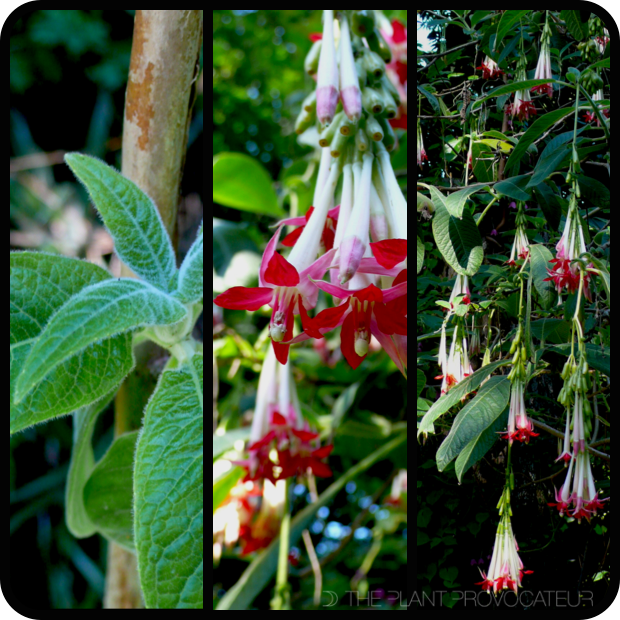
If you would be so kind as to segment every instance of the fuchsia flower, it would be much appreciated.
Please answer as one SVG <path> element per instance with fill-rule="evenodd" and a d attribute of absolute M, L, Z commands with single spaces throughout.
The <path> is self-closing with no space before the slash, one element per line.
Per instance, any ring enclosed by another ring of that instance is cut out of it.
<path fill-rule="evenodd" d="M 423 162 L 428 160 L 428 157 L 425 151 L 421 129 L 419 121 L 418 120 L 417 137 L 417 163 L 421 168 Z"/>
<path fill-rule="evenodd" d="M 247 460 L 234 462 L 247 470 L 246 480 L 268 480 L 275 484 L 278 480 L 305 475 L 309 471 L 320 477 L 328 477 L 332 475 L 331 469 L 322 461 L 327 458 L 333 449 L 332 445 L 322 447 L 318 445 L 319 434 L 311 430 L 308 424 L 301 415 L 295 384 L 292 378 L 288 362 L 284 364 L 276 364 L 276 354 L 270 348 L 261 372 L 249 444 L 247 449 L 249 456 Z M 278 460 L 273 460 L 274 449 Z"/>
<path fill-rule="evenodd" d="M 534 426 L 532 421 L 528 418 L 525 406 L 524 397 L 525 386 L 523 382 L 520 378 L 514 378 L 511 387 L 511 399 L 509 413 L 508 429 L 504 434 L 511 445 L 515 439 L 521 442 L 529 443 L 530 438 L 539 436 L 538 433 L 533 432 Z"/>
<path fill-rule="evenodd" d="M 267 304 L 273 308 L 273 312 L 270 323 L 270 333 L 275 353 L 280 363 L 286 363 L 290 344 L 284 343 L 293 339 L 294 315 L 300 313 L 302 308 L 306 310 L 315 307 L 319 291 L 310 278 L 320 280 L 329 267 L 335 250 L 331 250 L 300 272 L 288 261 L 275 251 L 282 226 L 281 224 L 265 249 L 259 273 L 259 288 L 233 287 L 215 298 L 214 303 L 223 308 L 255 311 Z"/>
<path fill-rule="evenodd" d="M 324 282 L 316 282 L 318 287 L 338 298 L 349 300 L 334 308 L 329 308 L 321 312 L 313 319 L 302 316 L 306 335 L 315 338 L 322 338 L 326 332 L 342 325 L 341 340 L 341 348 L 343 354 L 353 369 L 357 368 L 367 355 L 372 333 L 404 374 L 405 368 L 389 336 L 396 334 L 407 336 L 406 302 L 407 284 L 407 272 L 403 269 L 396 278 L 391 288 L 382 290 L 371 284 L 366 289 L 352 290 Z"/>
<path fill-rule="evenodd" d="M 553 79 L 551 67 L 551 62 L 549 44 L 547 35 L 545 33 L 542 38 L 541 49 L 534 78 L 535 79 Z M 553 95 L 553 87 L 550 83 L 535 86 L 530 90 L 533 92 L 537 92 L 546 93 L 550 99 Z"/>
<path fill-rule="evenodd" d="M 494 61 L 488 56 L 485 56 L 484 62 L 478 67 L 476 67 L 476 70 L 482 70 L 483 74 L 483 78 L 487 80 L 497 78 L 505 73 L 501 70 L 500 71 L 498 64 Z"/>
<path fill-rule="evenodd" d="M 528 120 L 530 115 L 536 115 L 537 111 L 534 105 L 531 101 L 531 98 L 529 90 L 521 90 L 515 92 L 515 96 L 513 104 L 507 106 L 506 111 L 509 115 L 510 113 L 513 118 L 516 114 L 520 121 Z"/>
<path fill-rule="evenodd" d="M 585 112 L 584 119 L 586 123 L 596 122 L 597 127 L 600 127 L 600 121 L 598 117 L 594 111 Z M 592 97 L 593 101 L 601 101 L 605 99 L 603 90 L 598 90 Z M 611 117 L 610 116 L 610 109 L 606 108 L 602 110 L 602 114 L 607 118 Z"/>
<path fill-rule="evenodd" d="M 580 280 L 579 265 L 570 263 L 586 252 L 585 241 L 582 228 L 576 213 L 576 205 L 571 201 L 568 211 L 565 227 L 561 238 L 556 247 L 556 258 L 550 261 L 553 265 L 552 269 L 547 269 L 549 277 L 544 281 L 553 281 L 559 295 L 566 287 L 570 293 L 578 291 Z M 590 286 L 591 275 L 587 270 L 584 274 L 584 294 L 588 300 L 592 301 Z"/>
<path fill-rule="evenodd" d="M 510 589 L 517 593 L 518 589 L 522 584 L 523 575 L 534 573 L 529 570 L 525 571 L 518 554 L 519 547 L 514 536 L 508 511 L 504 510 L 502 517 L 498 526 L 494 548 L 488 573 L 480 571 L 483 581 L 476 583 L 486 591 L 493 589 L 494 594 L 501 590 Z"/>

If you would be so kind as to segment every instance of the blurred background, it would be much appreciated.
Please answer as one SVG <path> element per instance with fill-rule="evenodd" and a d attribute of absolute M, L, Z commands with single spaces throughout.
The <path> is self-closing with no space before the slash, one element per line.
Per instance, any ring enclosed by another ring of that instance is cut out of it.
<path fill-rule="evenodd" d="M 113 254 L 113 245 L 83 190 L 63 161 L 64 152 L 77 151 L 97 156 L 120 170 L 124 100 L 131 50 L 134 10 L 34 10 L 16 21 L 10 33 L 10 249 L 43 251 L 88 259 L 118 274 L 119 264 Z M 68 533 L 64 521 L 64 490 L 72 441 L 71 419 L 61 418 L 10 438 L 10 587 L 17 598 L 32 609 L 102 608 L 105 572 L 106 544 L 99 536 L 77 541 Z M 179 215 L 179 261 L 186 255 L 203 217 L 203 80 L 201 71 L 190 133 Z M 101 457 L 112 441 L 113 412 L 108 411 L 100 417 L 94 441 L 97 459 Z M 202 339 L 202 318 L 196 336 Z"/>

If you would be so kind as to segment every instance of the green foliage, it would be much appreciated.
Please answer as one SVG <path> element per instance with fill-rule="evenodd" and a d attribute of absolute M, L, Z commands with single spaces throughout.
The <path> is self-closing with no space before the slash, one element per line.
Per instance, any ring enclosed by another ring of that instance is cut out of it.
<path fill-rule="evenodd" d="M 11 434 L 65 413 L 75 412 L 74 450 L 66 494 L 68 528 L 79 538 L 97 533 L 137 552 L 143 591 L 149 608 L 202 608 L 202 466 L 203 378 L 202 345 L 190 337 L 202 308 L 202 236 L 196 241 L 179 273 L 170 241 L 152 202 L 138 187 L 98 160 L 74 154 L 67 157 L 76 174 L 85 183 L 128 265 L 146 280 L 112 278 L 105 270 L 87 262 L 40 253 L 23 252 L 10 254 Z M 96 420 L 134 364 L 132 345 L 148 337 L 169 349 L 171 357 L 145 412 L 145 425 L 137 445 L 137 433 L 120 436 L 101 460 L 96 463 L 91 441 Z M 151 552 L 153 544 L 164 555 L 156 560 Z"/>
<path fill-rule="evenodd" d="M 610 406 L 609 324 L 610 218 L 609 197 L 610 125 L 608 115 L 610 84 L 609 45 L 604 46 L 604 23 L 585 11 L 420 11 L 435 50 L 418 50 L 417 76 L 419 100 L 418 140 L 417 313 L 418 337 L 417 412 L 421 462 L 418 490 L 419 579 L 424 593 L 448 590 L 443 602 L 450 607 L 461 605 L 450 590 L 467 589 L 477 578 L 476 571 L 462 572 L 471 565 L 486 571 L 497 520 L 495 506 L 503 488 L 510 488 L 512 522 L 520 547 L 536 576 L 548 558 L 561 556 L 565 530 L 574 530 L 547 508 L 567 474 L 552 465 L 567 422 L 577 409 L 574 400 L 562 400 L 571 376 L 561 372 L 567 360 L 588 360 L 583 374 L 593 389 L 584 390 L 586 424 L 596 424 L 596 432 L 586 431 L 586 442 L 598 443 L 591 459 L 597 491 L 605 488 L 609 470 L 606 452 Z M 451 356 L 440 347 L 457 331 L 468 353 L 465 373 L 452 386 L 437 368 L 438 360 Z M 507 431 L 508 416 L 523 408 L 537 427 L 529 445 L 516 441 L 510 450 L 499 436 Z M 591 565 L 576 577 L 565 558 L 553 568 L 571 580 L 561 582 L 564 589 L 579 590 L 583 574 L 601 575 L 600 567 Z M 522 366 L 525 387 L 523 405 L 510 397 L 517 392 L 510 370 Z M 552 77 L 543 80 L 535 70 L 548 42 Z M 557 269 L 565 251 L 575 283 L 559 280 Z M 457 274 L 468 277 L 469 292 L 450 298 Z M 529 113 L 514 110 L 520 96 L 529 102 Z M 579 289 L 579 264 L 590 290 Z M 543 579 L 525 589 L 548 589 Z M 584 546 L 574 545 L 573 552 L 584 560 Z M 496 63 L 500 72 L 490 76 L 491 61 Z M 571 232 L 577 240 L 561 248 Z M 493 526 L 480 528 L 492 513 Z M 475 540 L 486 529 L 485 542 Z M 551 84 L 549 93 L 538 87 Z"/>

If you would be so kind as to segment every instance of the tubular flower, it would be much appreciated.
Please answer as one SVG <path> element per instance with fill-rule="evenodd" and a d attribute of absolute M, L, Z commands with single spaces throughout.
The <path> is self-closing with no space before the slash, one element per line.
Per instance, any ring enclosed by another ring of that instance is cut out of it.
<path fill-rule="evenodd" d="M 360 119 L 362 108 L 362 97 L 351 44 L 351 39 L 348 19 L 344 13 L 341 20 L 340 57 L 340 93 L 345 113 L 351 121 L 356 122 Z"/>
<path fill-rule="evenodd" d="M 403 336 L 407 335 L 406 299 L 407 289 L 407 277 L 405 269 L 395 279 L 392 288 L 381 290 L 372 284 L 362 290 L 350 290 L 325 282 L 317 282 L 318 287 L 336 297 L 348 300 L 334 308 L 329 308 L 321 312 L 313 319 L 302 316 L 306 337 L 321 338 L 329 331 L 342 325 L 341 340 L 342 353 L 353 369 L 357 368 L 365 358 L 368 352 L 371 335 L 374 335 L 404 375 L 405 367 L 390 336 L 397 334 Z"/>
<path fill-rule="evenodd" d="M 417 135 L 417 163 L 421 168 L 423 162 L 428 160 L 428 157 L 425 151 L 424 146 L 421 130 L 420 124 L 418 120 Z"/>
<path fill-rule="evenodd" d="M 484 62 L 478 67 L 476 67 L 476 70 L 482 70 L 483 74 L 483 78 L 487 80 L 497 78 L 504 73 L 501 69 L 500 71 L 498 64 L 494 61 L 488 56 L 485 56 Z"/>
<path fill-rule="evenodd" d="M 339 95 L 339 75 L 336 54 L 334 34 L 334 10 L 324 10 L 324 26 L 317 79 L 316 111 L 318 119 L 321 124 L 326 125 L 332 122 L 337 106 Z"/>
<path fill-rule="evenodd" d="M 553 281 L 559 295 L 565 287 L 571 292 L 578 291 L 580 279 L 579 267 L 576 263 L 570 264 L 586 252 L 585 241 L 582 228 L 578 218 L 576 202 L 573 195 L 569 207 L 564 230 L 561 238 L 556 247 L 556 258 L 550 261 L 553 265 L 552 269 L 547 269 L 549 277 L 544 281 Z M 584 293 L 588 301 L 592 300 L 589 284 L 591 276 L 587 270 L 584 274 Z"/>
<path fill-rule="evenodd" d="M 546 22 L 543 31 L 541 42 L 541 48 L 534 79 L 553 79 L 551 67 L 550 47 L 551 31 L 548 22 Z M 553 95 L 553 86 L 550 84 L 543 84 L 538 86 L 534 86 L 531 90 L 533 92 L 537 92 L 546 93 L 550 99 Z"/>
<path fill-rule="evenodd" d="M 522 586 L 522 579 L 524 574 L 532 574 L 533 571 L 524 571 L 524 566 L 518 555 L 519 547 L 514 536 L 508 511 L 504 511 L 497 530 L 494 548 L 488 573 L 481 572 L 483 580 L 475 585 L 481 585 L 484 591 L 493 590 L 494 594 L 501 590 L 510 589 L 517 593 L 518 588 Z"/>
<path fill-rule="evenodd" d="M 515 92 L 515 96 L 513 104 L 507 106 L 507 112 L 513 117 L 516 115 L 520 121 L 527 120 L 530 115 L 536 115 L 537 111 L 534 105 L 531 101 L 531 98 L 529 90 L 521 90 Z"/>

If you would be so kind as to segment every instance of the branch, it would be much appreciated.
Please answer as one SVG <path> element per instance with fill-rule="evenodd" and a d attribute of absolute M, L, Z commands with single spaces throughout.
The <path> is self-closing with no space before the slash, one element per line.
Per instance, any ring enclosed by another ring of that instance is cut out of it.
<path fill-rule="evenodd" d="M 451 49 L 444 52 L 424 54 L 417 56 L 417 58 L 437 58 L 451 53 L 458 50 L 472 45 L 475 45 L 479 42 L 475 41 L 471 41 Z"/>
<path fill-rule="evenodd" d="M 549 426 L 530 417 L 535 426 L 541 429 L 558 438 L 563 439 L 565 434 Z M 586 447 L 589 452 L 602 459 L 610 462 L 610 455 L 599 451 L 587 445 Z"/>

